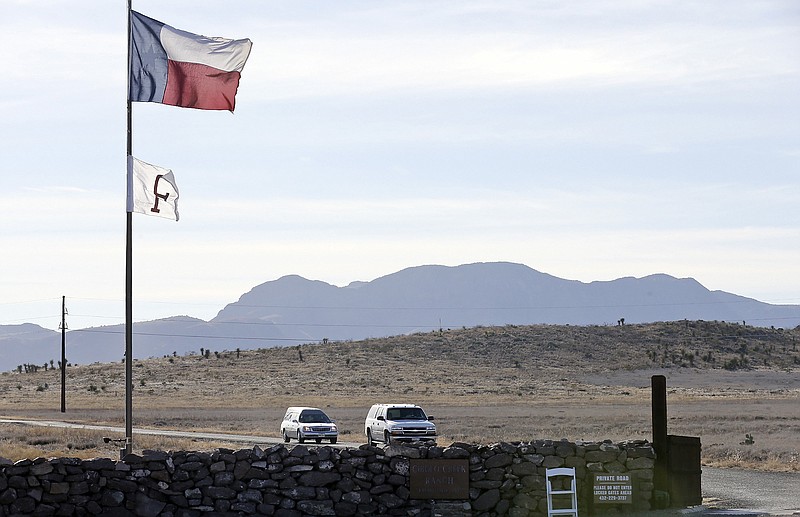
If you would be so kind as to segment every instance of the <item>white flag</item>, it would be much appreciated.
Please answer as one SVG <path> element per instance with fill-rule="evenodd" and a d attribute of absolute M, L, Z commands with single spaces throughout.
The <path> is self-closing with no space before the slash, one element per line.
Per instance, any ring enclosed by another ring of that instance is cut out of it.
<path fill-rule="evenodd" d="M 128 155 L 128 169 L 129 193 L 127 203 L 129 212 L 135 212 L 172 219 L 178 222 L 179 217 L 177 203 L 179 194 L 173 171 L 147 163 Z"/>

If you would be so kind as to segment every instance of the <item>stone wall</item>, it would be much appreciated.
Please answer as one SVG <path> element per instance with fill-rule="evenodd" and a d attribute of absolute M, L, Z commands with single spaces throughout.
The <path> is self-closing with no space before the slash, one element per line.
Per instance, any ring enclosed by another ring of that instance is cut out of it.
<path fill-rule="evenodd" d="M 22 460 L 15 463 L 0 460 L 0 515 L 200 516 L 205 515 L 270 515 L 281 516 L 328 515 L 351 516 L 386 515 L 430 516 L 431 501 L 410 499 L 409 469 L 410 459 L 467 459 L 470 467 L 469 499 L 436 503 L 436 514 L 443 514 L 483 516 L 507 515 L 513 517 L 547 515 L 544 469 L 561 466 L 576 467 L 581 515 L 587 515 L 592 500 L 592 473 L 630 473 L 637 483 L 633 504 L 596 506 L 595 511 L 626 512 L 649 510 L 653 492 L 653 450 L 649 442 L 595 443 L 542 440 L 531 442 L 485 446 L 456 443 L 448 447 L 404 446 L 344 448 L 277 445 L 266 449 L 259 447 L 235 451 L 223 449 L 212 452 L 169 452 L 147 451 L 142 455 L 127 455 L 122 462 L 109 459 L 84 460 L 69 458 Z"/>

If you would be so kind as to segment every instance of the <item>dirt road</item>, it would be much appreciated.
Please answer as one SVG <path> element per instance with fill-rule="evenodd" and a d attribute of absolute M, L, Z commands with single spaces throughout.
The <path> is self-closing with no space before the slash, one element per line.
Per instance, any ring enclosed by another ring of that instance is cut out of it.
<path fill-rule="evenodd" d="M 709 505 L 727 509 L 738 509 L 757 510 L 778 515 L 790 515 L 794 513 L 800 513 L 800 473 L 792 472 L 763 472 L 703 467 L 702 472 L 702 489 L 704 500 L 709 501 Z"/>
<path fill-rule="evenodd" d="M 145 435 L 175 437 L 236 443 L 240 443 L 245 446 L 262 445 L 271 445 L 283 443 L 282 439 L 274 437 L 220 433 L 183 431 L 141 428 L 133 427 L 133 435 Z M 14 424 L 44 427 L 54 427 L 92 430 L 120 434 L 125 434 L 125 428 L 114 426 L 84 424 L 47 420 L 33 420 L 0 418 L 0 423 Z M 362 443 L 350 442 L 340 442 L 332 447 L 358 447 Z"/>

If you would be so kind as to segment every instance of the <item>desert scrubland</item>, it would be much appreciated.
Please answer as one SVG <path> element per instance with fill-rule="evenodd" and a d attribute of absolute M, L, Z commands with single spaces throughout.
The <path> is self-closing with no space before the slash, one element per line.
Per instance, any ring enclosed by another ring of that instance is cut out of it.
<path fill-rule="evenodd" d="M 370 405 L 377 402 L 410 402 L 420 404 L 437 419 L 441 446 L 457 441 L 484 443 L 526 441 L 537 439 L 604 440 L 652 439 L 650 376 L 663 374 L 668 379 L 668 433 L 701 437 L 703 464 L 765 470 L 800 471 L 800 330 L 772 329 L 725 322 L 684 321 L 635 325 L 595 326 L 534 325 L 453 329 L 397 337 L 251 350 L 198 350 L 194 353 L 133 361 L 134 427 L 279 436 L 279 422 L 287 405 L 321 406 L 339 424 L 342 442 L 363 442 L 363 419 Z M 24 367 L 0 374 L 0 416 L 123 426 L 125 414 L 125 364 L 121 362 L 68 366 L 66 378 L 67 412 L 60 413 L 61 371 L 48 367 L 26 373 Z M 117 445 L 103 443 L 100 431 L 22 427 L 5 423 L 0 426 L 0 457 L 11 459 L 42 456 L 117 457 Z M 207 449 L 218 447 L 242 448 L 242 444 L 135 436 L 134 449 Z"/>

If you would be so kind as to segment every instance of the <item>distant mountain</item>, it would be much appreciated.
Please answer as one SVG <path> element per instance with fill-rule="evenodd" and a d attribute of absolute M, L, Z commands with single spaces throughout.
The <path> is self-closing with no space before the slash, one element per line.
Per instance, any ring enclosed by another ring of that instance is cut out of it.
<path fill-rule="evenodd" d="M 452 267 L 433 265 L 413 267 L 367 282 L 353 282 L 344 288 L 291 275 L 258 285 L 221 310 L 209 323 L 186 315 L 134 324 L 134 356 L 139 358 L 196 352 L 259 348 L 331 340 L 349 340 L 424 332 L 441 328 L 535 324 L 614 325 L 624 318 L 625 323 L 688 320 L 743 322 L 754 326 L 791 328 L 800 325 L 800 305 L 772 305 L 721 291 L 710 291 L 692 278 L 679 279 L 663 274 L 588 283 L 554 277 L 520 264 L 501 262 L 470 264 Z M 23 363 L 43 364 L 60 358 L 60 334 L 31 324 L 0 326 L 0 370 L 10 370 Z M 67 361 L 80 364 L 121 360 L 124 355 L 124 325 L 116 325 L 67 332 Z"/>
<path fill-rule="evenodd" d="M 558 278 L 518 264 L 500 262 L 472 264 L 450 267 L 436 265 L 413 267 L 367 282 L 355 282 L 342 288 L 296 276 L 288 276 L 259 285 L 219 312 L 211 323 L 239 322 L 270 323 L 281 326 L 291 335 L 320 339 L 356 339 L 400 334 L 441 328 L 543 323 L 584 325 L 597 324 L 615 324 L 622 318 L 629 323 L 694 319 L 729 321 L 746 321 L 752 325 L 790 327 L 800 324 L 800 306 L 776 306 L 720 291 L 710 291 L 693 279 L 678 279 L 661 273 L 638 279 L 630 277 L 610 281 L 586 283 Z"/>
<path fill-rule="evenodd" d="M 30 323 L 15 325 L 0 325 L 0 371 L 10 370 L 18 365 L 34 363 L 41 366 L 52 358 L 55 365 L 61 358 L 61 333 L 46 329 Z M 48 354 L 41 353 L 50 349 L 54 350 Z"/>

